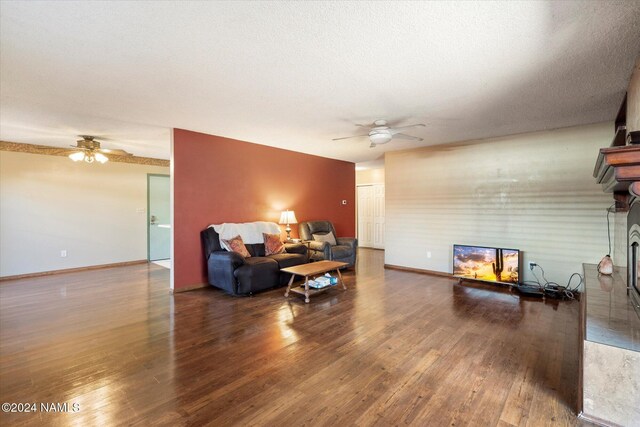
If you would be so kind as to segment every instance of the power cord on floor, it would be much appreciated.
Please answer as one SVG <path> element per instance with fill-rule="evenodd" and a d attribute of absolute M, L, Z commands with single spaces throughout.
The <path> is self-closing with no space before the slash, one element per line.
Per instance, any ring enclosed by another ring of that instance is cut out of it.
<path fill-rule="evenodd" d="M 545 274 L 544 269 L 539 264 L 531 263 L 530 268 L 536 280 L 534 281 L 524 281 L 524 285 L 536 286 L 547 296 L 555 298 L 575 300 L 576 294 L 579 290 L 583 282 L 583 277 L 578 273 L 573 273 L 570 277 L 566 286 L 560 285 L 555 282 L 547 280 Z M 541 282 L 535 271 L 535 267 L 537 267 L 541 270 L 543 281 Z M 572 282 L 575 276 L 579 277 L 579 282 L 574 286 L 572 288 Z"/>

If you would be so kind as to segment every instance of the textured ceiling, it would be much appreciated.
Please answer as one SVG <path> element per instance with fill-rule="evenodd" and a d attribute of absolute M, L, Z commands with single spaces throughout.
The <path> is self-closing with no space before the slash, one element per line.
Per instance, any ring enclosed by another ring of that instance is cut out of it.
<path fill-rule="evenodd" d="M 611 120 L 618 109 L 640 46 L 640 2 L 175 2 L 1 2 L 0 7 L 0 139 L 63 146 L 74 142 L 78 133 L 98 134 L 109 139 L 109 147 L 126 149 L 139 156 L 169 158 L 169 128 L 177 127 L 356 162 L 378 160 L 384 151 Z M 407 132 L 424 138 L 424 142 L 395 141 L 370 150 L 366 138 L 333 142 L 331 138 L 363 133 L 353 125 L 381 118 L 428 126 Z"/>

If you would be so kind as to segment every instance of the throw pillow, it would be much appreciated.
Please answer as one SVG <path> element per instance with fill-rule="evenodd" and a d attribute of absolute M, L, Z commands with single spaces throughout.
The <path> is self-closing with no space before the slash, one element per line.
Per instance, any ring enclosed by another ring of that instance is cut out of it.
<path fill-rule="evenodd" d="M 231 251 L 235 252 L 246 258 L 252 257 L 251 256 L 246 247 L 240 235 L 238 235 L 230 239 L 221 239 L 231 250 Z"/>
<path fill-rule="evenodd" d="M 325 242 L 327 242 L 332 246 L 338 245 L 337 244 L 335 237 L 332 232 L 329 232 L 325 234 L 312 234 L 314 241 Z"/>
<path fill-rule="evenodd" d="M 285 247 L 283 243 L 280 238 L 280 234 L 273 234 L 263 233 L 263 236 L 265 248 L 265 256 L 280 254 L 285 252 Z"/>

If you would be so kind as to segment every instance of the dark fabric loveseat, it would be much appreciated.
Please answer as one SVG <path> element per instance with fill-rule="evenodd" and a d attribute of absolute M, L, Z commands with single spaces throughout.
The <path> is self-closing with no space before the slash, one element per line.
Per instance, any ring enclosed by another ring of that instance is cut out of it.
<path fill-rule="evenodd" d="M 307 248 L 305 244 L 285 244 L 286 252 L 281 254 L 266 256 L 264 244 L 245 244 L 252 257 L 245 258 L 234 252 L 227 251 L 220 246 L 219 235 L 211 226 L 201 232 L 208 273 L 208 281 L 210 285 L 220 288 L 233 295 L 249 295 L 264 290 L 287 284 L 292 275 L 285 273 L 281 273 L 280 269 L 308 263 Z"/>

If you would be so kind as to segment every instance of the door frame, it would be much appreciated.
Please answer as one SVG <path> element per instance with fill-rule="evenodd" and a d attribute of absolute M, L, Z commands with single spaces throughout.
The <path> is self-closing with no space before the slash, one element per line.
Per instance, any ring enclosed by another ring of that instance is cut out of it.
<path fill-rule="evenodd" d="M 356 237 L 358 241 L 359 246 L 361 243 L 361 239 L 359 234 L 360 224 L 360 211 L 361 207 L 359 201 L 359 191 L 360 187 L 370 186 L 374 185 L 371 183 L 365 183 L 361 184 L 356 184 L 356 198 L 355 196 L 356 204 Z"/>
<path fill-rule="evenodd" d="M 147 173 L 147 202 L 146 211 L 147 245 L 147 261 L 150 262 L 150 203 L 150 177 L 166 177 L 170 179 L 170 174 L 161 174 Z M 172 255 L 170 250 L 170 257 Z"/>

